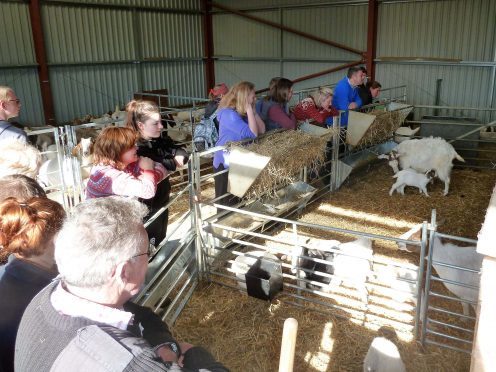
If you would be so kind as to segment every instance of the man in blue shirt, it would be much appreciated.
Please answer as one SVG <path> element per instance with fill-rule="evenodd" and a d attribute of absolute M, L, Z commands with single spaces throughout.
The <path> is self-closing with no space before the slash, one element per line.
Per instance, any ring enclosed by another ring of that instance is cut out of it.
<path fill-rule="evenodd" d="M 27 135 L 23 130 L 16 127 L 9 123 L 8 119 L 15 117 L 19 115 L 21 105 L 20 100 L 12 89 L 4 86 L 0 86 L 0 140 L 7 139 L 17 139 L 27 143 Z"/>
<path fill-rule="evenodd" d="M 358 67 L 350 67 L 346 77 L 339 81 L 334 90 L 334 94 L 332 102 L 332 106 L 339 110 L 345 110 L 356 109 L 362 106 L 362 102 L 358 93 L 357 85 L 362 84 L 363 78 L 362 70 Z M 348 121 L 348 112 L 344 112 L 341 118 L 341 127 L 347 127 Z"/>

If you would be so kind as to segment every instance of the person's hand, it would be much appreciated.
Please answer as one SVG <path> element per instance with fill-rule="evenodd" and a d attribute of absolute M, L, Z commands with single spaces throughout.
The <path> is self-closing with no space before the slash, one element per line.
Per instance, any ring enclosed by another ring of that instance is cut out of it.
<path fill-rule="evenodd" d="M 179 344 L 181 351 L 181 355 L 178 360 L 178 363 L 180 367 L 183 367 L 184 365 L 184 355 L 187 351 L 193 347 L 193 345 L 185 342 L 180 342 Z"/>
<path fill-rule="evenodd" d="M 358 108 L 358 106 L 356 102 L 351 102 L 348 107 L 350 109 L 354 109 Z"/>
<path fill-rule="evenodd" d="M 254 111 L 254 102 L 252 103 L 251 104 L 247 98 L 245 105 L 245 107 L 247 114 L 249 113 L 253 113 Z"/>
<path fill-rule="evenodd" d="M 165 362 L 179 362 L 176 353 L 171 350 L 169 346 L 165 345 L 156 350 L 156 354 Z"/>
<path fill-rule="evenodd" d="M 181 155 L 176 155 L 174 158 L 174 160 L 176 164 L 177 167 L 183 167 L 185 164 L 185 160 L 186 160 L 185 156 Z"/>
<path fill-rule="evenodd" d="M 139 160 L 139 167 L 144 170 L 153 170 L 154 168 L 154 161 L 151 159 L 147 157 L 140 157 Z"/>

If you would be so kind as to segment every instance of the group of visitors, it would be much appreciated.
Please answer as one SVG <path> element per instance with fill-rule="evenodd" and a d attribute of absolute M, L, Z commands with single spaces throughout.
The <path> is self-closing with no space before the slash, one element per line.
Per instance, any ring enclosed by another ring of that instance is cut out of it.
<path fill-rule="evenodd" d="M 86 201 L 76 206 L 69 217 L 60 204 L 49 199 L 34 179 L 41 162 L 39 152 L 28 144 L 26 133 L 8 121 L 20 113 L 21 103 L 14 91 L 7 87 L 0 87 L 0 142 L 16 144 L 24 156 L 9 151 L 15 159 L 0 163 L 0 264 L 0 310 L 4 316 L 0 319 L 0 372 L 19 371 L 101 371 L 109 369 L 119 371 L 227 371 L 206 349 L 175 340 L 165 323 L 149 309 L 130 302 L 143 285 L 151 250 L 167 237 L 168 209 L 162 210 L 169 201 L 171 189 L 169 174 L 188 163 L 189 153 L 166 135 L 158 106 L 151 101 L 133 100 L 127 104 L 126 127 L 106 127 L 96 138 L 93 149 L 93 164 L 86 188 Z M 376 82 L 367 82 L 365 68 L 351 68 L 334 90 L 325 87 L 315 90 L 291 108 L 294 82 L 282 77 L 271 79 L 267 96 L 257 100 L 254 85 L 246 80 L 229 87 L 220 83 L 210 90 L 210 101 L 205 110 L 205 117 L 212 117 L 218 132 L 217 147 L 236 141 L 251 140 L 268 131 L 297 129 L 297 121 L 310 120 L 319 125 L 331 125 L 334 117 L 344 110 L 341 125 L 347 126 L 347 111 L 370 103 L 379 94 L 381 86 Z M 219 204 L 235 205 L 240 200 L 228 193 L 229 152 L 224 150 L 214 153 L 215 194 Z M 153 216 L 155 220 L 145 229 L 143 223 Z"/>

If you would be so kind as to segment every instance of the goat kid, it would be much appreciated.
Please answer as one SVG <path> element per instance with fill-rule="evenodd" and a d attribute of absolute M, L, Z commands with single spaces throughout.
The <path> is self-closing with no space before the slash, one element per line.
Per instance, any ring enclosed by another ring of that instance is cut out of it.
<path fill-rule="evenodd" d="M 404 195 L 404 190 L 405 186 L 410 186 L 417 187 L 420 194 L 424 193 L 428 197 L 429 197 L 426 186 L 432 180 L 432 176 L 428 175 L 430 171 L 425 174 L 419 173 L 412 169 L 408 168 L 400 171 L 392 177 L 398 179 L 392 186 L 389 193 L 391 197 L 395 190 L 402 195 Z"/>

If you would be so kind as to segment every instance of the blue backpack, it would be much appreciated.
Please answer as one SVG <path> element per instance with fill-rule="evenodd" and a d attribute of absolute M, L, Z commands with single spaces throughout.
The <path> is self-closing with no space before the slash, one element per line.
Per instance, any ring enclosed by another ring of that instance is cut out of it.
<path fill-rule="evenodd" d="M 196 151 L 204 151 L 210 148 L 214 147 L 218 139 L 218 132 L 214 120 L 217 115 L 217 109 L 209 118 L 203 117 L 200 122 L 196 125 L 194 130 L 193 141 L 195 145 Z"/>

